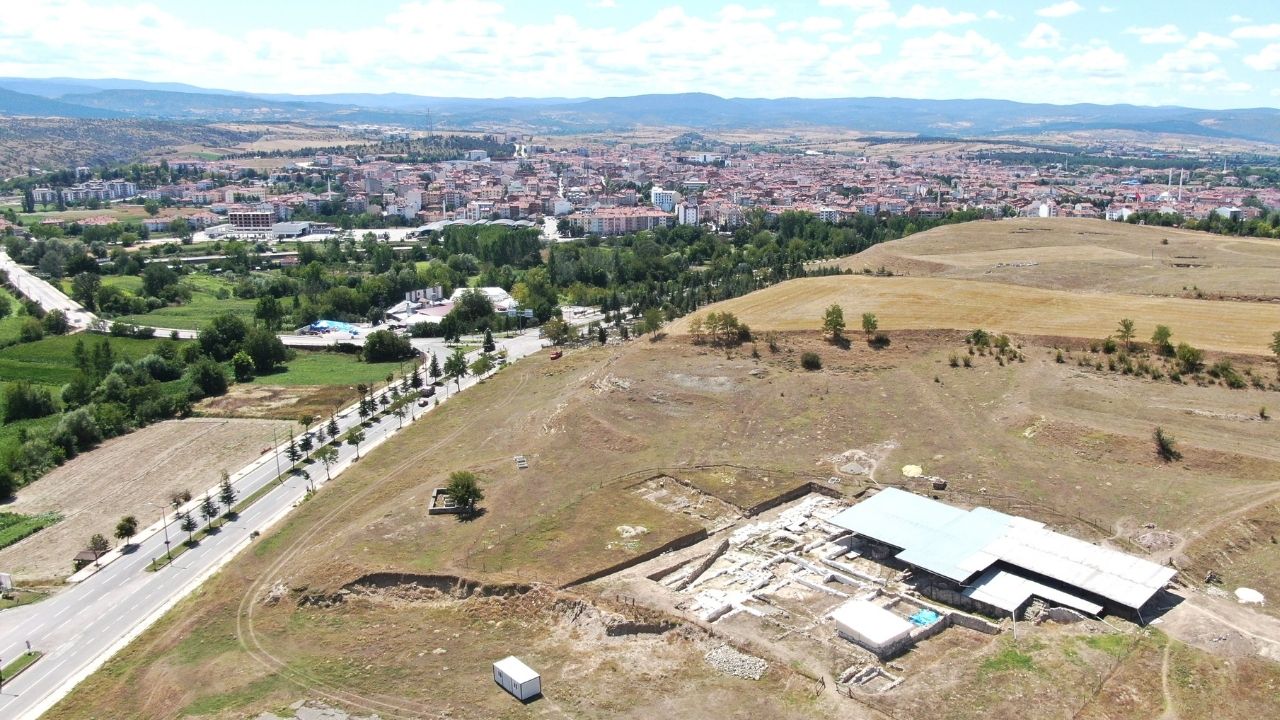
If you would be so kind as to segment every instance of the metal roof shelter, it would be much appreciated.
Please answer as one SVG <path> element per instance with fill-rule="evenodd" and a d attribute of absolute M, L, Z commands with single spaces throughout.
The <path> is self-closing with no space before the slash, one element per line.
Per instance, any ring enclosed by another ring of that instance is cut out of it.
<path fill-rule="evenodd" d="M 831 518 L 829 522 L 854 533 L 900 549 L 897 559 L 963 585 L 986 589 L 971 588 L 977 599 L 1002 608 L 1025 589 L 1032 595 L 1083 610 L 1096 604 L 1016 573 L 1020 571 L 1073 587 L 1136 611 L 1172 579 L 1175 570 L 1127 554 L 1105 548 L 1046 529 L 1042 523 L 982 507 L 967 511 L 895 488 L 888 488 Z M 988 571 L 999 562 L 1010 578 L 999 577 Z M 1073 599 L 1075 603 L 1047 596 L 1048 590 Z M 976 581 L 970 582 L 978 573 L 988 573 Z M 1012 577 L 1025 582 L 1012 583 Z M 989 596 L 1001 602 L 982 599 Z"/>
<path fill-rule="evenodd" d="M 877 653 L 881 653 L 908 637 L 914 628 L 912 623 L 888 610 L 865 600 L 855 599 L 843 604 L 834 610 L 830 615 L 840 632 L 855 642 Z"/>

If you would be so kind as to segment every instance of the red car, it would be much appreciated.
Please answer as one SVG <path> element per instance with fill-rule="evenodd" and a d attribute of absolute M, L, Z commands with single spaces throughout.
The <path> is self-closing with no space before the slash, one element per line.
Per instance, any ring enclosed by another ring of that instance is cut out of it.
<path fill-rule="evenodd" d="M 556 350 L 550 354 L 550 360 L 556 360 L 562 357 L 562 351 Z"/>

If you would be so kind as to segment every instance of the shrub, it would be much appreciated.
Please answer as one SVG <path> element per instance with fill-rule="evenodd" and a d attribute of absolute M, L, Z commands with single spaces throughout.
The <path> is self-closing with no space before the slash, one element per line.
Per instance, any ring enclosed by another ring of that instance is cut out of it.
<path fill-rule="evenodd" d="M 871 347 L 879 349 L 887 347 L 890 345 L 891 341 L 888 335 L 882 332 L 876 332 L 870 339 L 868 342 Z"/>
<path fill-rule="evenodd" d="M 821 358 L 816 352 L 804 352 L 801 356 L 801 365 L 805 370 L 814 371 L 821 370 L 823 366 Z"/>
<path fill-rule="evenodd" d="M 1182 454 L 1175 448 L 1175 439 L 1163 431 L 1162 427 L 1156 427 L 1153 434 L 1153 438 L 1156 445 L 1156 452 L 1159 457 L 1166 462 L 1172 462 L 1182 459 Z"/>
<path fill-rule="evenodd" d="M 965 356 L 963 359 L 963 366 L 966 368 L 971 368 L 973 364 L 972 356 Z"/>
<path fill-rule="evenodd" d="M 955 368 L 959 367 L 960 363 L 960 359 L 958 355 L 954 353 L 952 353 L 949 358 L 948 362 L 950 367 Z"/>
<path fill-rule="evenodd" d="M 1106 337 L 1102 343 L 1102 352 L 1108 354 L 1112 354 L 1116 352 L 1118 348 L 1116 341 L 1111 337 Z"/>
<path fill-rule="evenodd" d="M 40 321 L 33 317 L 28 317 L 23 323 L 19 330 L 19 341 L 24 343 L 35 342 L 44 338 L 44 329 Z"/>
<path fill-rule="evenodd" d="M 226 375 L 221 365 L 209 358 L 202 358 L 188 367 L 186 374 L 191 383 L 193 390 L 197 390 L 202 397 L 220 396 L 227 392 L 228 383 Z"/>
<path fill-rule="evenodd" d="M 36 386 L 25 379 L 5 386 L 3 395 L 4 403 L 4 422 L 13 422 L 18 420 L 44 417 L 54 413 L 57 409 L 51 393 L 47 388 Z"/>
<path fill-rule="evenodd" d="M 1178 344 L 1175 351 L 1175 355 L 1183 373 L 1193 374 L 1198 372 L 1203 368 L 1204 354 L 1202 350 L 1195 348 L 1187 343 L 1183 342 Z"/>

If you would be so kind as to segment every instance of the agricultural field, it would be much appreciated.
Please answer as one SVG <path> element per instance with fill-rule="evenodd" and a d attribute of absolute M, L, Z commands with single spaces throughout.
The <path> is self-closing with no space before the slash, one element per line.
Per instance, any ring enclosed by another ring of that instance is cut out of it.
<path fill-rule="evenodd" d="M 950 279 L 980 280 L 1056 290 L 1180 297 L 1275 300 L 1280 293 L 1276 280 L 1280 267 L 1280 241 L 1253 238 L 1224 236 L 1201 232 L 1086 219 L 1016 219 L 952 224 L 883 244 L 837 263 L 856 272 L 884 268 L 897 274 Z"/>
<path fill-rule="evenodd" d="M 387 375 L 394 373 L 398 378 L 404 372 L 412 368 L 412 364 L 395 362 L 371 363 L 364 362 L 357 355 L 335 352 L 299 350 L 293 359 L 288 361 L 283 371 L 255 377 L 253 384 L 273 386 L 323 386 L 336 385 L 347 386 L 353 390 L 357 384 L 385 383 Z"/>
<path fill-rule="evenodd" d="M 216 315 L 231 312 L 251 321 L 256 301 L 251 299 L 240 299 L 232 296 L 233 286 L 227 281 L 205 274 L 196 273 L 184 277 L 181 282 L 192 289 L 191 300 L 182 304 L 165 307 L 143 314 L 123 316 L 114 320 L 125 323 L 174 329 L 197 330 L 201 324 L 207 325 Z"/>
<path fill-rule="evenodd" d="M 74 356 L 74 347 L 79 340 L 91 351 L 95 344 L 103 340 L 108 341 L 117 359 L 133 361 L 153 352 L 166 339 L 144 339 L 77 334 L 61 336 L 51 336 L 35 342 L 0 348 L 0 382 L 5 383 L 24 380 L 57 388 L 73 379 L 77 371 Z"/>
<path fill-rule="evenodd" d="M 0 319 L 0 344 L 7 344 L 18 341 L 20 329 L 28 317 L 21 303 L 8 290 L 0 289 L 0 300 L 8 303 L 9 313 Z"/>
<path fill-rule="evenodd" d="M 1280 329 L 1280 304 L 1236 302 L 1128 295 L 1117 292 L 1091 292 L 1052 290 L 1003 283 L 928 277 L 839 275 L 798 279 L 710 306 L 696 314 L 729 311 L 756 331 L 816 329 L 820 327 L 825 309 L 832 304 L 841 304 L 850 333 L 859 334 L 861 313 L 875 313 L 881 330 L 932 329 L 985 330 L 1016 334 L 1100 339 L 1114 334 L 1121 317 L 1135 320 L 1137 340 L 1147 340 L 1158 323 L 1172 328 L 1175 342 L 1188 342 L 1197 347 L 1224 352 L 1260 355 L 1266 353 L 1274 332 Z M 687 332 L 689 317 L 672 325 L 672 332 Z"/>
<path fill-rule="evenodd" d="M 48 513 L 62 514 L 64 520 L 0 551 L 0 566 L 24 584 L 57 581 L 71 573 L 71 558 L 86 545 L 90 536 L 99 532 L 110 539 L 117 521 L 125 515 L 135 515 L 143 528 L 159 520 L 159 506 L 165 506 L 171 493 L 182 490 L 199 493 L 217 484 L 221 470 L 235 471 L 250 462 L 271 445 L 272 437 L 298 428 L 296 424 L 264 421 L 196 418 L 162 422 L 104 442 L 100 447 L 76 457 L 36 481 L 17 490 L 15 501 L 5 505 L 5 511 L 37 516 Z"/>
<path fill-rule="evenodd" d="M 721 639 L 636 600 L 621 602 L 606 579 L 578 583 L 670 544 L 712 531 L 720 518 L 808 480 L 851 495 L 873 484 L 916 487 L 900 470 L 910 463 L 948 481 L 945 500 L 1023 514 L 1075 535 L 1180 566 L 1207 554 L 1220 566 L 1241 550 L 1202 528 L 1249 519 L 1253 510 L 1280 501 L 1280 446 L 1258 406 L 1280 407 L 1280 392 L 1157 382 L 1056 361 L 1053 348 L 1019 337 L 1023 361 L 1000 364 L 992 354 L 976 355 L 970 368 L 949 366 L 948 357 L 967 348 L 959 331 L 895 330 L 889 348 L 831 345 L 813 331 L 779 333 L 775 343 L 726 349 L 694 344 L 680 336 L 568 351 L 559 361 L 537 354 L 504 370 L 383 445 L 323 490 L 54 708 L 50 718 L 179 713 L 241 718 L 310 698 L 367 714 L 414 716 L 444 712 L 522 718 L 550 711 L 574 717 L 848 717 L 919 716 L 922 708 L 948 708 L 947 717 L 1151 717 L 1167 710 L 1181 718 L 1260 717 L 1275 704 L 1280 669 L 1223 620 L 1198 567 L 1182 576 L 1188 598 L 1159 631 L 1046 625 L 1019 629 L 1018 638 L 948 630 L 903 659 L 912 679 L 885 697 L 852 701 L 808 678 L 839 671 L 760 642 L 747 649 L 770 663 L 758 682 L 721 674 L 701 658 Z M 459 468 L 478 473 L 486 496 L 475 518 L 427 515 L 429 494 Z M 488 663 L 507 654 L 520 655 L 543 673 L 545 699 L 522 707 L 493 686 Z M 1280 575 L 1280 558 L 1260 552 L 1249 555 L 1248 587 L 1272 587 Z M 1150 439 L 1156 424 L 1178 439 L 1181 461 L 1161 462 Z M 698 501 L 655 502 L 650 484 L 668 477 Z M 609 625 L 674 623 L 677 630 L 609 633 Z M 1278 614 L 1270 604 L 1261 610 L 1241 608 L 1267 634 Z M 808 373 L 798 365 L 803 352 L 820 353 L 824 369 Z M 1230 636 L 1234 655 L 1226 656 L 1212 638 Z M 1232 696 L 1228 710 L 1204 699 Z M 528 457 L 528 470 L 515 468 L 512 455 Z M 861 473 L 843 470 L 857 456 Z"/>

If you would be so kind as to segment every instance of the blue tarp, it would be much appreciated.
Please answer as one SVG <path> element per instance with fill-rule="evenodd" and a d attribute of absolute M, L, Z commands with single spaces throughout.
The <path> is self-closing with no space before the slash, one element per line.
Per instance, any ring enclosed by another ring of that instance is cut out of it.
<path fill-rule="evenodd" d="M 921 609 L 910 617 L 910 621 L 917 626 L 924 627 L 931 625 L 939 620 L 940 616 L 932 610 L 928 609 Z"/>
<path fill-rule="evenodd" d="M 312 323 L 309 327 L 310 331 L 318 333 L 337 332 L 347 333 L 353 335 L 359 335 L 360 329 L 348 323 L 338 321 L 320 320 Z"/>

